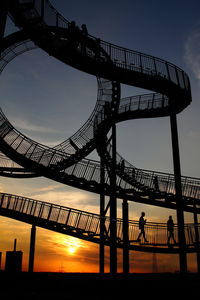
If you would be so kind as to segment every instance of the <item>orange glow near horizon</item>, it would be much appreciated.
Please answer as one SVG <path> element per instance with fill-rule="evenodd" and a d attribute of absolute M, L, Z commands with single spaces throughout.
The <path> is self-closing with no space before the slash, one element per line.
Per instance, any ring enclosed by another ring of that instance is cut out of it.
<path fill-rule="evenodd" d="M 37 227 L 36 236 L 36 244 L 34 270 L 36 272 L 66 272 L 99 273 L 99 245 L 94 243 L 88 242 L 74 237 L 61 234 Z M 23 271 L 27 271 L 28 269 L 30 232 L 31 226 L 27 224 L 7 218 L 1 217 L 0 226 L 0 252 L 2 252 L 2 260 L 1 269 L 4 269 L 5 261 L 5 255 L 6 251 L 13 250 L 13 242 L 16 237 L 17 239 L 17 250 L 21 250 L 23 253 Z M 130 272 L 141 273 L 145 273 L 152 272 L 152 264 L 153 258 L 152 253 L 146 253 L 130 251 Z M 176 272 L 179 268 L 178 259 L 178 255 L 164 255 L 156 254 L 158 272 Z M 196 272 L 196 256 L 191 254 L 189 256 L 189 270 L 192 272 Z M 118 272 L 123 272 L 123 263 L 122 250 L 118 249 Z M 109 272 L 109 247 L 105 247 L 105 272 Z"/>

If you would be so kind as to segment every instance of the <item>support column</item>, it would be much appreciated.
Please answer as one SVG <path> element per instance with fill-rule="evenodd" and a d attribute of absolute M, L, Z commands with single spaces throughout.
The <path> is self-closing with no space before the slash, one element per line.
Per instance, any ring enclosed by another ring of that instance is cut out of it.
<path fill-rule="evenodd" d="M 200 242 L 199 238 L 198 223 L 198 218 L 196 210 L 196 206 L 194 202 L 194 222 L 195 234 L 196 242 L 195 240 L 196 244 L 196 249 L 197 265 L 197 271 L 200 275 Z"/>
<path fill-rule="evenodd" d="M 34 270 L 34 262 L 35 250 L 35 246 L 36 230 L 36 226 L 34 225 L 33 224 L 31 230 L 30 243 L 29 258 L 29 265 L 28 272 L 33 272 Z"/>
<path fill-rule="evenodd" d="M 123 272 L 124 274 L 128 274 L 129 272 L 129 226 L 128 219 L 129 221 L 128 212 L 128 201 L 124 199 L 122 205 L 123 223 Z"/>
<path fill-rule="evenodd" d="M 6 7 L 5 1 L 3 1 L 0 5 L 0 41 L 4 36 L 5 31 L 7 16 L 7 12 L 8 14 Z"/>
<path fill-rule="evenodd" d="M 104 274 L 105 251 L 104 240 L 104 234 L 105 218 L 104 220 L 105 214 L 105 196 L 104 192 L 105 174 L 105 169 L 104 159 L 103 155 L 101 155 L 100 160 L 101 165 L 100 168 L 100 183 L 101 187 L 100 200 L 100 236 L 99 261 L 99 269 L 100 273 Z"/>
<path fill-rule="evenodd" d="M 110 177 L 110 186 L 111 190 L 110 199 L 110 273 L 112 274 L 116 274 L 117 272 L 117 247 L 116 243 L 117 233 L 116 223 L 117 215 L 117 211 L 116 190 L 116 126 L 114 123 L 112 126 L 112 159 Z"/>
<path fill-rule="evenodd" d="M 177 216 L 178 230 L 179 246 L 180 252 L 179 257 L 180 269 L 180 273 L 186 273 L 187 271 L 187 264 L 186 243 L 185 237 L 184 222 L 184 215 L 182 197 L 181 176 L 180 158 L 179 149 L 178 135 L 177 120 L 175 111 L 172 105 L 172 110 L 170 118 L 171 126 L 172 147 L 173 155 L 174 175 L 175 181 L 176 203 Z"/>

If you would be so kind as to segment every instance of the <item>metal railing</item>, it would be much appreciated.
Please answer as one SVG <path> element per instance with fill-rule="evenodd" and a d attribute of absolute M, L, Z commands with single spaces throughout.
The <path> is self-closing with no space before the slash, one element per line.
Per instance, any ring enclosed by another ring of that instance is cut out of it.
<path fill-rule="evenodd" d="M 149 94 L 147 94 L 135 96 L 128 97 L 121 99 L 118 113 L 121 114 L 128 112 L 135 111 L 139 111 L 157 109 L 162 109 L 166 107 L 169 107 L 169 98 L 166 96 L 159 94 L 155 93 L 151 94 L 153 93 Z"/>
<path fill-rule="evenodd" d="M 52 149 L 39 144 L 27 138 L 13 128 L 11 124 L 7 120 L 1 111 L 0 116 L 0 135 L 8 145 L 18 153 L 22 154 L 26 158 L 43 166 L 49 167 L 65 159 L 69 159 L 70 155 Z M 117 157 L 118 175 L 122 177 L 125 180 L 118 180 L 118 186 L 124 188 L 130 188 L 135 186 L 138 190 L 142 190 L 147 187 L 155 191 L 156 189 L 154 182 L 156 175 L 158 179 L 159 191 L 169 194 L 175 194 L 175 184 L 174 175 L 165 173 L 158 172 L 139 169 L 133 166 L 118 154 Z M 65 169 L 61 175 L 72 175 L 86 180 L 87 181 L 94 181 L 100 184 L 100 166 L 98 161 L 84 159 L 83 160 Z M 200 199 L 200 179 L 196 178 L 182 176 L 182 186 L 183 196 L 195 199 Z M 119 167 L 122 160 L 124 160 L 124 169 L 122 173 Z M 113 150 L 110 144 L 108 146 L 108 154 Z M 109 177 L 106 172 L 106 183 L 109 183 Z"/>
<path fill-rule="evenodd" d="M 115 64 L 120 67 L 147 73 L 153 76 L 157 75 L 171 81 L 183 89 L 190 91 L 189 80 L 187 82 L 187 75 L 180 69 L 172 64 L 154 57 L 124 48 L 120 47 L 101 41 L 101 45 Z M 52 149 L 35 142 L 24 136 L 13 127 L 1 112 L 0 121 L 0 135 L 9 146 L 18 153 L 42 166 L 48 167 L 70 159 L 70 155 L 62 152 L 67 144 L 60 144 L 61 149 Z M 128 180 L 129 184 L 124 180 L 118 179 L 118 186 L 125 188 L 131 188 L 136 179 L 138 191 L 147 187 L 155 190 L 154 183 L 154 177 L 157 176 L 159 183 L 159 189 L 166 193 L 174 193 L 174 175 L 150 171 L 141 170 L 136 168 L 125 160 L 125 170 L 124 175 L 129 175 Z M 57 12 L 48 1 L 40 0 L 30 1 L 17 1 L 21 4 L 25 5 L 28 3 L 33 5 L 32 14 L 25 9 L 21 11 L 28 20 L 41 16 L 43 21 L 50 25 L 67 28 L 70 23 Z M 128 110 L 140 110 L 164 107 L 168 105 L 168 100 L 166 96 L 158 96 L 158 94 L 154 94 L 150 96 L 129 97 L 122 100 L 119 110 L 122 113 Z M 99 182 L 100 174 L 100 170 L 99 163 L 91 160 L 84 160 L 66 169 L 61 175 L 73 175 L 83 179 Z M 184 196 L 200 199 L 200 190 L 199 179 L 193 178 L 182 177 L 182 185 Z M 99 106 L 98 112 L 101 117 L 100 123 L 105 119 L 104 112 L 102 115 L 102 106 Z M 10 55 L 6 49 L 3 58 L 4 65 L 7 62 L 6 55 Z M 117 159 L 118 164 L 124 159 L 118 154 Z M 12 47 L 13 57 L 18 53 Z M 82 140 L 86 141 L 85 135 L 81 135 Z M 103 94 L 101 89 L 100 94 L 107 97 L 107 93 Z M 111 151 L 111 146 L 109 146 L 108 152 Z M 133 178 L 130 182 L 130 173 Z M 33 14 L 36 9 L 37 14 Z M 89 37 L 95 40 L 91 35 Z M 81 134 L 84 133 L 80 129 Z"/>
<path fill-rule="evenodd" d="M 93 237 L 99 239 L 100 235 L 100 221 L 101 217 L 97 214 L 92 213 L 71 208 L 49 203 L 9 194 L 0 193 L 0 211 L 4 211 L 4 215 L 10 217 L 16 219 L 23 221 L 26 219 L 28 221 L 27 217 L 30 217 L 29 221 L 34 224 L 40 226 L 44 223 L 46 227 L 52 228 L 58 226 L 58 230 L 59 232 L 61 227 L 65 233 L 70 235 L 70 230 L 73 234 L 77 233 L 77 236 L 81 237 L 80 234 L 87 235 L 87 237 L 93 239 Z M 145 226 L 146 238 L 149 241 L 145 243 L 141 237 L 140 244 L 145 244 L 147 247 L 152 246 L 169 247 L 168 240 L 167 224 L 163 223 L 147 222 Z M 195 247 L 196 239 L 196 229 L 200 234 L 200 224 L 195 225 L 191 223 L 192 224 L 185 224 L 185 229 L 186 243 L 188 247 Z M 129 239 L 130 245 L 134 243 L 138 243 L 137 239 L 140 232 L 139 228 L 138 221 L 129 220 L 128 226 L 129 230 Z M 119 244 L 123 242 L 123 219 L 117 219 L 117 240 Z M 110 232 L 110 218 L 106 216 L 107 217 L 103 217 L 105 225 L 105 240 L 109 242 Z M 174 235 L 176 242 L 176 244 L 170 241 L 174 246 L 178 246 L 178 237 L 177 226 L 175 223 L 174 231 Z M 13 212 L 13 214 L 9 214 L 9 212 Z"/>
<path fill-rule="evenodd" d="M 181 69 L 173 64 L 169 62 L 156 57 L 122 47 L 100 40 L 100 45 L 105 51 L 109 57 L 116 66 L 120 68 L 138 72 L 146 74 L 153 76 L 158 76 L 170 81 L 181 88 L 190 93 L 190 84 L 188 75 Z M 22 4 L 32 3 L 34 10 L 30 11 L 32 12 L 26 11 L 22 12 L 24 17 L 30 21 L 40 16 L 45 24 L 52 26 L 64 28 L 69 28 L 70 22 L 61 15 L 51 4 L 48 0 L 31 0 L 29 1 L 17 1 Z M 89 39 L 96 40 L 94 36 L 88 35 Z"/>
<path fill-rule="evenodd" d="M 94 119 L 97 112 L 101 110 L 103 104 L 107 101 L 112 102 L 112 82 L 108 80 L 97 78 L 98 86 L 97 102 L 92 113 L 88 119 L 76 133 L 75 133 L 69 138 L 58 145 L 54 147 L 54 149 L 63 151 L 69 154 L 73 154 L 77 151 L 72 145 L 70 141 L 72 140 L 75 144 L 79 150 L 80 149 L 87 146 L 90 151 L 95 147 L 90 145 L 94 137 L 93 134 L 93 129 Z M 24 40 L 11 45 L 3 51 L 1 52 L 0 59 L 0 73 L 3 71 L 7 64 L 11 61 L 16 57 L 22 54 L 27 51 L 38 48 L 32 41 L 28 40 Z"/>

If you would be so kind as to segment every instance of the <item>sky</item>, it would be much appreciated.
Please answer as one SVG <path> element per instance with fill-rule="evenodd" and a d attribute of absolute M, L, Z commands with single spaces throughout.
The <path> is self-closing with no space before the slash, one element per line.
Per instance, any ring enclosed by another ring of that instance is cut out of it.
<path fill-rule="evenodd" d="M 182 175 L 199 178 L 200 122 L 199 122 L 200 104 L 199 98 L 200 92 L 200 4 L 199 0 L 183 1 L 132 0 L 108 1 L 54 0 L 50 1 L 62 15 L 70 21 L 75 20 L 78 25 L 86 24 L 90 34 L 117 45 L 159 57 L 175 64 L 187 72 L 190 78 L 193 100 L 190 106 L 178 115 L 178 125 Z M 95 104 L 97 95 L 97 82 L 94 76 L 84 73 L 67 66 L 38 49 L 19 56 L 9 64 L 1 75 L 0 84 L 1 95 L 0 100 L 1 107 L 12 124 L 24 134 L 45 145 L 54 146 L 70 136 L 87 120 Z M 117 151 L 138 168 L 173 173 L 173 167 L 169 117 L 153 119 L 130 120 L 117 125 Z M 90 272 L 98 272 L 98 245 L 38 228 L 37 233 L 35 267 L 35 271 Z M 12 179 L 0 177 L 0 191 L 10 193 L 93 212 L 99 212 L 99 196 L 58 183 L 45 178 L 25 179 Z M 18 240 L 17 247 L 24 252 L 23 269 L 27 269 L 30 226 L 13 220 L 1 217 L 0 226 L 0 250 L 3 254 L 2 267 L 4 263 L 5 251 L 12 249 L 14 237 Z M 129 203 L 129 215 L 131 219 L 138 219 L 141 211 L 145 211 L 147 219 L 153 221 L 166 222 L 170 213 L 176 221 L 176 213 L 165 209 L 133 203 Z M 136 272 L 152 272 L 152 255 L 138 252 L 131 252 L 131 271 Z M 157 255 L 158 271 L 176 271 L 178 267 L 178 258 L 165 255 Z M 150 92 L 123 85 L 122 90 L 122 97 L 136 95 Z M 189 255 L 189 267 L 191 271 L 195 270 L 195 256 Z M 6 31 L 7 34 L 16 29 L 9 20 Z M 118 215 L 121 215 L 121 201 L 118 201 Z M 191 214 L 185 214 L 186 222 L 191 220 Z M 121 254 L 119 250 L 119 272 L 121 269 Z M 106 267 L 108 271 L 108 257 L 106 257 Z M 90 157 L 98 157 L 95 153 Z"/>

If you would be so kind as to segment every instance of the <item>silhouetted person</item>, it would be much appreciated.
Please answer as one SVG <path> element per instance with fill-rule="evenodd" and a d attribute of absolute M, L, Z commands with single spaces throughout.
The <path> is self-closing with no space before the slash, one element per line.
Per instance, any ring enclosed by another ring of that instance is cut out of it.
<path fill-rule="evenodd" d="M 70 46 L 75 47 L 73 48 L 77 48 L 79 44 L 78 39 L 78 35 L 80 31 L 79 27 L 77 26 L 75 21 L 71 21 L 73 22 L 69 23 L 68 27 L 69 37 Z"/>
<path fill-rule="evenodd" d="M 95 58 L 96 60 L 100 60 L 101 56 L 100 53 L 101 55 L 101 42 L 100 38 L 97 38 L 96 41 L 95 54 Z"/>
<path fill-rule="evenodd" d="M 138 236 L 137 241 L 140 241 L 141 236 L 143 236 L 145 242 L 148 242 L 145 235 L 145 230 L 144 228 L 147 220 L 145 218 L 144 220 L 145 213 L 143 212 L 142 211 L 141 216 L 139 220 L 139 226 L 140 232 Z"/>
<path fill-rule="evenodd" d="M 121 162 L 120 168 L 123 173 L 124 171 L 125 165 L 125 161 L 123 159 Z"/>
<path fill-rule="evenodd" d="M 78 33 L 80 33 L 80 29 L 78 25 L 77 26 L 75 21 L 71 21 L 73 22 L 69 23 L 68 28 L 70 29 L 68 29 L 71 34 Z"/>
<path fill-rule="evenodd" d="M 133 168 L 132 173 L 132 177 L 134 181 L 135 179 L 135 168 Z"/>
<path fill-rule="evenodd" d="M 110 113 L 110 107 L 111 109 L 110 104 L 110 102 L 106 101 L 104 105 L 104 118 L 107 119 L 109 117 Z"/>
<path fill-rule="evenodd" d="M 155 190 L 158 191 L 159 189 L 158 178 L 159 177 L 155 176 L 153 181 Z"/>
<path fill-rule="evenodd" d="M 88 32 L 87 28 L 85 24 L 82 24 L 81 29 L 81 35 L 82 33 L 81 42 L 81 51 L 85 56 L 86 54 L 86 39 L 88 36 Z"/>
<path fill-rule="evenodd" d="M 94 50 L 95 54 L 95 59 L 98 61 L 102 62 L 106 62 L 110 64 L 111 65 L 113 63 L 110 57 L 106 51 L 104 49 L 102 45 L 101 47 L 101 40 L 100 38 L 96 38 L 95 46 Z"/>
<path fill-rule="evenodd" d="M 173 216 L 169 216 L 169 218 L 167 222 L 167 226 L 168 238 L 168 244 L 170 244 L 170 239 L 172 239 L 175 244 L 176 242 L 174 236 L 174 223 L 172 217 Z"/>
<path fill-rule="evenodd" d="M 86 36 L 88 36 L 88 31 L 86 25 L 87 24 L 82 24 L 81 29 L 82 34 Z"/>

